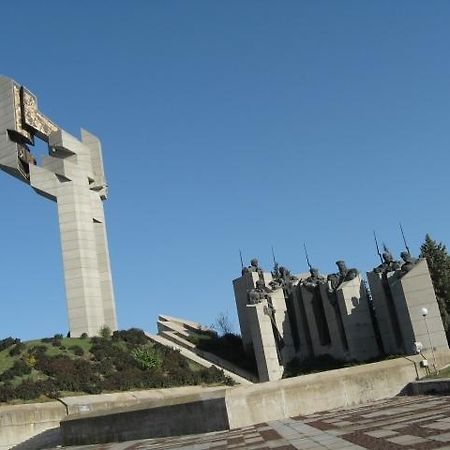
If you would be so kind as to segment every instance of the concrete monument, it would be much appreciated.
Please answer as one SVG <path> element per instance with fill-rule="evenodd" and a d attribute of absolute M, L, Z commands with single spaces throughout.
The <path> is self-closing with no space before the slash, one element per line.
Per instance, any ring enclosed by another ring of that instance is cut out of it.
<path fill-rule="evenodd" d="M 403 265 L 396 261 L 390 265 L 385 265 L 380 271 L 380 265 L 367 275 L 384 350 L 385 354 L 415 354 L 417 350 L 417 342 L 421 343 L 424 352 L 436 349 L 449 349 L 436 297 L 429 272 L 426 260 L 412 257 L 409 252 L 402 252 Z M 427 309 L 427 317 L 423 318 L 422 309 Z M 430 333 L 426 330 L 429 326 Z"/>
<path fill-rule="evenodd" d="M 102 327 L 106 326 L 113 330 L 117 329 L 115 306 L 103 207 L 102 202 L 107 196 L 107 188 L 103 167 L 100 141 L 93 135 L 84 130 L 81 131 L 81 141 L 67 133 L 39 111 L 36 96 L 10 78 L 0 77 L 0 168 L 29 185 L 39 194 L 57 203 L 62 249 L 70 334 L 74 338 L 82 334 L 97 335 Z M 48 144 L 49 153 L 39 165 L 31 149 L 37 137 Z"/>

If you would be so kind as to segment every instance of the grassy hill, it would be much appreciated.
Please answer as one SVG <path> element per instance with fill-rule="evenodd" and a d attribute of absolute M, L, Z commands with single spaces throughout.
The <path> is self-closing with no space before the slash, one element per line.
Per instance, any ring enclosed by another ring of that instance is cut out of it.
<path fill-rule="evenodd" d="M 0 402 L 43 400 L 60 396 L 82 393 L 96 394 L 106 392 L 203 384 L 232 384 L 232 381 L 216 368 L 206 369 L 186 359 L 178 352 L 154 343 L 146 337 L 141 329 L 115 331 L 111 336 L 108 332 L 103 333 L 103 337 L 65 338 L 61 335 L 43 339 L 25 342 L 10 337 L 0 341 Z"/>

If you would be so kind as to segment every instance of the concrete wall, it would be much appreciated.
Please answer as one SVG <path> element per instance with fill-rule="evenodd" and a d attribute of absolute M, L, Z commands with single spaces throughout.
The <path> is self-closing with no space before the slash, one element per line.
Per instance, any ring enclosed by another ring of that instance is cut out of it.
<path fill-rule="evenodd" d="M 110 410 L 114 408 L 133 407 L 139 404 L 144 404 L 148 407 L 166 399 L 171 399 L 196 393 L 206 395 L 210 392 L 223 391 L 222 387 L 187 386 L 176 388 L 147 390 L 95 395 L 86 395 L 62 398 L 60 402 L 56 401 L 52 402 L 15 405 L 0 405 L 0 450 L 8 450 L 12 447 L 16 450 L 35 450 L 57 446 L 61 441 L 59 431 L 59 423 L 67 414 L 86 414 Z"/>
<path fill-rule="evenodd" d="M 194 387 L 91 396 L 72 397 L 63 399 L 70 413 L 78 412 L 62 423 L 62 434 L 66 434 L 66 439 L 76 439 L 77 434 L 83 435 L 85 439 L 95 437 L 98 429 L 102 440 L 134 439 L 171 434 L 190 434 L 222 429 L 235 428 L 282 418 L 338 408 L 342 408 L 391 397 L 406 391 L 406 386 L 426 374 L 424 369 L 420 367 L 421 356 L 411 356 L 371 364 L 352 367 L 271 382 L 228 388 L 209 388 Z M 58 436 L 56 428 L 60 419 L 66 416 L 66 407 L 58 402 L 0 407 L 0 450 L 6 450 L 22 442 L 15 450 L 41 449 L 50 446 L 41 444 L 46 439 L 55 447 Z M 436 352 L 438 367 L 450 364 L 450 350 Z"/>
<path fill-rule="evenodd" d="M 226 403 L 230 428 L 236 428 L 277 419 L 299 415 L 311 414 L 315 412 L 347 407 L 395 396 L 402 392 L 408 383 L 426 375 L 425 369 L 420 368 L 421 356 L 414 356 L 406 358 L 402 358 L 308 375 L 299 377 L 242 387 L 237 387 L 226 391 Z M 438 366 L 442 367 L 450 363 L 450 351 L 442 351 L 437 354 Z"/>
<path fill-rule="evenodd" d="M 63 404 L 56 402 L 51 402 L 47 403 L 40 403 L 4 406 L 0 406 L 0 450 L 8 450 L 21 443 L 23 444 L 16 449 L 21 450 L 30 449 L 35 450 L 52 446 L 59 440 L 59 425 L 60 421 L 66 414 L 66 410 Z"/>
<path fill-rule="evenodd" d="M 262 422 L 338 408 L 343 408 L 391 397 L 405 392 L 405 387 L 411 382 L 425 375 L 425 369 L 420 368 L 421 356 L 414 356 L 371 364 L 352 367 L 293 378 L 252 385 L 229 388 L 220 392 L 207 393 L 200 397 L 192 396 L 170 402 L 162 402 L 158 407 L 149 409 L 144 404 L 129 410 L 123 408 L 111 411 L 106 414 L 99 413 L 89 414 L 83 417 L 69 417 L 61 423 L 61 430 L 65 444 L 97 443 L 118 440 L 146 438 L 161 436 L 199 433 L 223 429 L 243 427 Z M 438 364 L 442 366 L 450 363 L 450 351 L 438 353 Z"/>
<path fill-rule="evenodd" d="M 201 433 L 223 430 L 229 428 L 227 413 L 225 403 L 225 390 L 209 393 L 192 395 L 175 399 L 162 401 L 159 405 L 141 405 L 131 408 L 121 408 L 106 412 L 92 413 L 87 416 L 79 415 L 69 416 L 61 422 L 62 445 L 76 445 L 140 439 L 150 437 L 157 437 Z"/>

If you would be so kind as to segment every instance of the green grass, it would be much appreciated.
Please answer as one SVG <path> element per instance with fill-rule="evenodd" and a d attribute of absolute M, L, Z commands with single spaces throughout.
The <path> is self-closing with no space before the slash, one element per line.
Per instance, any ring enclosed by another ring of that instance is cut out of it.
<path fill-rule="evenodd" d="M 85 393 L 91 394 L 139 389 L 145 389 L 197 384 L 231 384 L 230 380 L 219 371 L 205 368 L 183 357 L 178 352 L 164 348 L 147 339 L 141 329 L 120 330 L 111 338 L 106 339 L 100 338 L 91 339 L 73 338 L 50 338 L 42 340 L 34 340 L 12 345 L 0 353 L 0 402 L 23 402 L 17 399 L 41 401 L 46 394 L 51 399 L 56 395 L 79 395 Z M 143 363 L 148 361 L 142 353 L 145 348 L 154 348 L 155 357 L 160 363 L 155 366 L 147 367 Z M 73 346 L 83 349 L 83 355 L 76 354 Z M 9 355 L 12 350 L 18 351 L 18 344 L 21 350 L 19 354 Z M 73 389 L 77 392 L 69 392 L 65 389 Z"/>
<path fill-rule="evenodd" d="M 0 373 L 1 373 L 10 368 L 14 364 L 15 358 L 10 357 L 9 354 L 9 350 L 11 349 L 7 349 L 0 352 Z"/>
<path fill-rule="evenodd" d="M 10 356 L 9 352 L 14 347 L 12 346 L 0 352 L 0 374 L 12 367 L 16 361 L 20 360 L 27 351 L 36 346 L 43 346 L 47 347 L 46 354 L 52 356 L 60 354 L 64 354 L 73 358 L 75 357 L 74 353 L 69 348 L 72 346 L 76 345 L 82 348 L 85 353 L 85 357 L 88 357 L 91 346 L 90 339 L 74 338 L 62 338 L 61 345 L 66 348 L 62 350 L 59 346 L 54 346 L 50 343 L 44 343 L 39 340 L 34 340 L 23 342 L 25 346 L 24 350 L 18 355 Z M 35 379 L 43 378 L 38 376 L 36 371 L 34 371 L 29 375 L 25 377 Z M 16 377 L 13 384 L 19 384 L 23 377 Z"/>

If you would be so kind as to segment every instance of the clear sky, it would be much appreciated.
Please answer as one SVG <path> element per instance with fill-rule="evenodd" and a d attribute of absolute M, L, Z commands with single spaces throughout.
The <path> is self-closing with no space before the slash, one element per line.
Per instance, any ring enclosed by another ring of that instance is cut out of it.
<path fill-rule="evenodd" d="M 81 126 L 101 137 L 110 197 L 105 204 L 119 324 L 120 328 L 138 327 L 154 332 L 157 315 L 163 313 L 211 324 L 220 312 L 228 313 L 238 329 L 231 280 L 240 275 L 239 248 L 247 262 L 257 256 L 264 268 L 271 269 L 271 244 L 280 263 L 297 272 L 307 271 L 302 245 L 306 241 L 312 262 L 326 273 L 337 271 L 334 262 L 341 258 L 364 273 L 378 263 L 372 233 L 374 229 L 397 257 L 403 246 L 398 224 L 401 220 L 412 251 L 416 254 L 426 234 L 450 244 L 449 172 L 450 154 L 450 3 L 446 0 L 425 1 L 297 0 L 163 0 L 46 2 L 4 0 L 1 5 L 0 73 L 17 80 L 38 96 L 40 110 L 77 137 Z M 0 173 L 1 223 L 0 338 L 12 335 L 26 340 L 68 331 L 56 205 L 5 173 Z"/>

